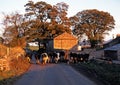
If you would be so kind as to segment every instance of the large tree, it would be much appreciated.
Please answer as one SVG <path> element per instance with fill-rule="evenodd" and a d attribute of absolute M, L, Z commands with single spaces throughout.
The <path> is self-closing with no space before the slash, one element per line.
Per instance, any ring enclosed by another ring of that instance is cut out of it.
<path fill-rule="evenodd" d="M 94 9 L 90 9 L 92 10 L 84 10 L 80 12 L 78 12 L 75 16 L 71 17 L 70 17 L 72 24 L 73 28 L 74 26 L 73 31 L 73 33 L 77 35 L 78 36 L 80 36 L 84 34 L 87 36 L 90 41 L 92 46 L 94 46 L 97 41 L 102 41 L 102 40 L 104 36 L 104 34 L 106 34 L 114 28 L 114 21 L 115 23 L 113 16 L 112 16 L 107 12 L 101 11 Z"/>
<path fill-rule="evenodd" d="M 60 11 L 62 12 L 58 12 L 57 6 L 53 6 L 45 2 L 42 2 L 42 1 L 34 3 L 33 1 L 29 1 L 25 6 L 26 7 L 25 11 L 26 9 L 25 17 L 26 15 L 26 18 L 28 21 L 29 22 L 26 28 L 27 28 L 26 35 L 29 35 L 31 39 L 39 38 L 40 39 L 44 39 L 57 36 L 58 35 L 66 31 L 69 32 L 71 31 L 68 26 L 67 28 L 66 25 L 62 24 L 59 23 L 57 18 L 64 18 L 64 19 L 60 21 L 62 22 L 64 20 L 64 23 L 66 19 L 66 15 L 64 15 L 60 17 L 59 15 L 64 12 Z"/>
<path fill-rule="evenodd" d="M 29 41 L 33 40 L 37 40 L 39 43 L 44 40 L 47 40 L 53 38 L 62 33 L 65 32 L 65 31 L 70 33 L 71 31 L 69 27 L 71 26 L 66 22 L 70 22 L 68 18 L 66 17 L 67 13 L 67 8 L 63 8 L 68 5 L 65 4 L 65 3 L 60 3 L 54 6 L 51 5 L 47 3 L 42 1 L 34 3 L 33 1 L 27 1 L 29 2 L 25 5 L 26 9 L 25 7 L 26 12 L 25 14 L 26 20 L 28 23 L 25 28 L 28 29 L 25 32 L 25 36 L 28 36 L 27 40 L 28 39 Z M 63 6 L 60 6 L 61 7 L 61 9 L 57 8 L 59 7 L 60 4 L 61 5 Z M 61 4 L 64 4 L 64 7 L 63 5 Z M 64 16 L 63 14 L 64 12 Z"/>

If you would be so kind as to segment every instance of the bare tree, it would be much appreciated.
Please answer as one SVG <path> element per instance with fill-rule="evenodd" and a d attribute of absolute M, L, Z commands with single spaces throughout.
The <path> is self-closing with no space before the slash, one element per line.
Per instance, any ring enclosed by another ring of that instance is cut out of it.
<path fill-rule="evenodd" d="M 7 39 L 7 43 L 5 44 L 10 44 L 10 42 L 13 47 L 13 44 L 11 43 L 15 42 L 14 45 L 14 46 L 19 44 L 16 42 L 18 42 L 17 39 L 20 38 L 21 34 L 24 32 L 22 27 L 21 24 L 22 24 L 24 20 L 23 19 L 23 15 L 18 13 L 19 12 L 14 12 L 16 13 L 12 13 L 8 15 L 9 14 L 4 14 L 4 16 L 3 23 L 2 21 L 4 31 L 3 35 L 5 38 L 6 41 Z"/>

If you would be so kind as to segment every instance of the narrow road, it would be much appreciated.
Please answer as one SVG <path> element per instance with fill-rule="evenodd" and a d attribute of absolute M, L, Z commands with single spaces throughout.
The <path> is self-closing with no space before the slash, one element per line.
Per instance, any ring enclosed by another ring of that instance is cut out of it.
<path fill-rule="evenodd" d="M 55 64 L 39 65 L 33 64 L 27 73 L 22 76 L 18 81 L 16 81 L 14 85 L 98 85 L 96 84 L 92 81 L 90 80 L 86 77 L 74 70 L 71 66 L 64 64 Z"/>

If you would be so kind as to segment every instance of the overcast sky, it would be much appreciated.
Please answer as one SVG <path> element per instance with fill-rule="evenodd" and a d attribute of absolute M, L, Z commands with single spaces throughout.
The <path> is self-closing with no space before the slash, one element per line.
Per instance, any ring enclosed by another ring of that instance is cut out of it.
<path fill-rule="evenodd" d="M 96 9 L 98 10 L 107 12 L 111 14 L 114 18 L 116 22 L 115 21 L 116 26 L 115 24 L 115 29 L 113 29 L 110 33 L 110 35 L 106 37 L 106 40 L 111 39 L 113 34 L 115 35 L 119 33 L 120 33 L 120 8 L 119 10 L 120 4 L 120 0 L 31 0 L 35 2 L 42 1 L 44 1 L 52 5 L 54 5 L 60 2 L 64 2 L 68 4 L 69 6 L 68 13 L 68 17 L 75 15 L 76 13 L 87 9 Z M 24 5 L 30 0 L 1 0 L 0 5 L 0 21 L 2 20 L 2 16 L 1 15 L 3 12 L 7 14 L 17 11 L 21 13 L 24 13 L 25 11 Z M 0 33 L 2 30 L 0 25 L 0 27 Z"/>

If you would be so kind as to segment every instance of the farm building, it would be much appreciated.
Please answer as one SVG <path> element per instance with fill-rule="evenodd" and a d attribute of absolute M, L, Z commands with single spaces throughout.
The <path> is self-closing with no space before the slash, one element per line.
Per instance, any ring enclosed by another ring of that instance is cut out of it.
<path fill-rule="evenodd" d="M 71 50 L 74 46 L 78 44 L 78 41 L 76 37 L 71 34 L 70 34 L 66 32 L 62 33 L 64 34 L 59 35 L 52 40 L 49 41 L 47 45 L 47 49 L 52 50 L 58 49 L 57 50 L 59 49 L 62 50 Z"/>
<path fill-rule="evenodd" d="M 78 44 L 78 42 L 77 38 L 70 34 L 66 32 L 54 38 L 54 48 L 57 49 L 62 49 L 69 50 L 74 46 L 77 44 Z"/>
<path fill-rule="evenodd" d="M 104 49 L 104 57 L 106 57 L 110 58 L 114 60 L 120 60 L 120 44 L 117 44 L 115 45 Z"/>

